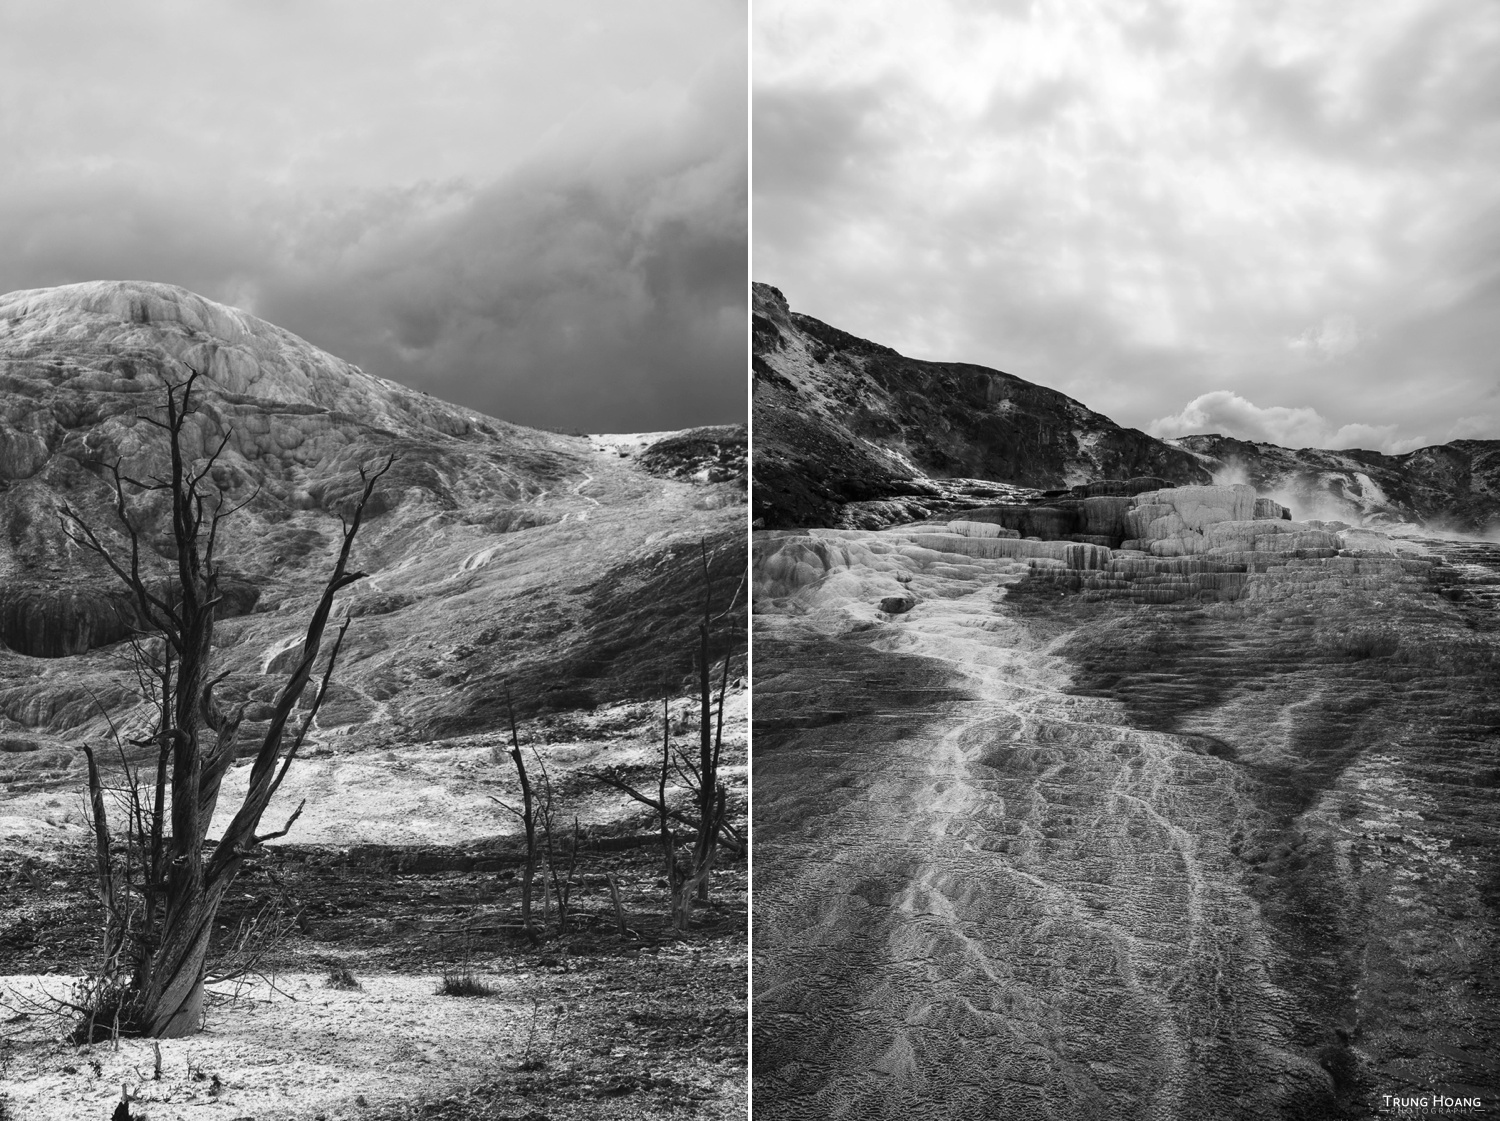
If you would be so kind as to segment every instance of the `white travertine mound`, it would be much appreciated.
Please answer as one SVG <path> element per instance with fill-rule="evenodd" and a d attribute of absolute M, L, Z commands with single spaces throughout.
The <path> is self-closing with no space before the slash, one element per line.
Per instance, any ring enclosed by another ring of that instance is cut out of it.
<path fill-rule="evenodd" d="M 955 518 L 941 528 L 928 525 L 891 526 L 879 531 L 815 529 L 796 535 L 773 534 L 757 545 L 755 600 L 765 612 L 815 615 L 824 632 L 877 624 L 947 594 L 940 587 L 971 586 L 976 581 L 1005 585 L 1025 577 L 1035 585 L 1096 599 L 1119 597 L 1143 604 L 1235 601 L 1250 593 L 1311 580 L 1355 582 L 1372 590 L 1411 577 L 1401 553 L 1411 551 L 1382 534 L 1287 520 L 1285 506 L 1255 496 L 1253 488 L 1238 486 L 1167 488 L 1142 495 L 1140 501 L 1109 496 L 1087 499 L 1089 528 L 1108 528 L 1110 521 L 1147 536 L 1127 539 L 1118 550 L 1082 540 L 1022 538 L 994 523 Z M 1253 582 L 1266 573 L 1276 573 L 1270 584 Z"/>
<path fill-rule="evenodd" d="M 834 571 L 849 568 L 852 563 L 869 563 L 869 550 L 809 536 L 800 536 L 778 541 L 777 548 L 758 551 L 756 562 L 757 595 L 763 594 L 772 598 L 787 595 L 816 584 Z M 851 551 L 857 554 L 852 560 Z"/>
<path fill-rule="evenodd" d="M 1137 497 L 1135 509 L 1126 514 L 1129 537 L 1145 540 L 1157 540 L 1180 533 L 1184 530 L 1201 531 L 1214 523 L 1250 521 L 1255 519 L 1257 497 L 1253 488 L 1244 484 L 1234 484 L 1227 486 L 1187 486 L 1143 493 Z M 1165 521 L 1162 526 L 1154 526 L 1156 521 Z"/>
<path fill-rule="evenodd" d="M 1016 583 L 1038 564 L 1063 568 L 1055 558 L 1026 559 L 995 552 L 994 546 L 1053 544 L 946 534 L 832 530 L 819 528 L 804 532 L 773 532 L 757 535 L 753 547 L 753 601 L 757 614 L 795 616 L 822 633 L 831 634 L 867 628 L 916 611 L 918 615 L 942 609 L 942 603 L 982 585 Z"/>
<path fill-rule="evenodd" d="M 382 676 L 370 695 L 383 712 L 431 702 L 458 713 L 490 703 L 475 683 L 513 655 L 488 652 L 519 594 L 547 611 L 568 611 L 534 588 L 591 587 L 609 570 L 663 553 L 679 535 L 696 543 L 721 532 L 741 497 L 730 484 L 705 489 L 685 479 L 643 486 L 644 466 L 578 438 L 513 425 L 378 378 L 268 322 L 171 285 L 118 280 L 0 294 L 0 527 L 0 688 L 56 671 L 15 660 L 79 657 L 127 637 L 135 616 L 113 573 L 73 544 L 57 514 L 67 504 L 115 550 L 129 548 L 116 514 L 111 471 L 144 480 L 168 473 L 167 442 L 156 425 L 168 385 L 179 386 L 196 373 L 180 449 L 197 472 L 215 457 L 205 488 L 234 510 L 217 542 L 226 593 L 218 636 L 242 636 L 244 665 L 251 665 L 247 634 L 268 629 L 276 643 L 286 635 L 267 622 L 282 604 L 316 592 L 324 559 L 363 487 L 359 468 L 391 463 L 366 509 L 357 564 L 372 575 L 343 601 L 350 614 L 375 617 L 355 630 L 374 635 L 387 616 L 421 600 L 381 665 L 339 667 L 342 682 L 413 665 L 432 647 L 413 636 L 429 633 L 476 655 L 472 667 L 433 668 L 405 679 Z M 176 570 L 171 534 L 153 530 L 142 535 L 142 567 L 153 582 Z M 595 625 L 650 607 L 622 601 L 607 609 L 590 606 L 590 635 Z M 142 496 L 131 524 L 164 525 L 161 502 Z M 440 701 L 427 701 L 424 682 L 446 680 Z M 85 721 L 97 720 L 97 708 L 80 687 Z M 47 732 L 72 727 L 47 717 Z M 662 592 L 665 604 L 689 585 Z"/>
<path fill-rule="evenodd" d="M 1367 529 L 1347 528 L 1336 532 L 1340 548 L 1346 553 L 1367 555 L 1394 556 L 1404 552 L 1418 553 L 1421 549 L 1407 543 L 1399 542 L 1384 534 Z"/>
<path fill-rule="evenodd" d="M 1104 546 L 1064 541 L 1044 541 L 999 537 L 973 537 L 957 534 L 914 531 L 904 534 L 913 544 L 939 552 L 954 553 L 985 559 L 1029 559 L 1053 561 L 1070 568 L 1087 569 L 1103 568 L 1112 551 Z"/>
<path fill-rule="evenodd" d="M 1185 487 L 1148 492 L 1139 496 L 1136 507 L 1126 514 L 1127 548 L 1136 548 L 1159 557 L 1210 555 L 1251 561 L 1256 554 L 1334 555 L 1341 546 L 1336 535 L 1319 527 L 1285 520 L 1286 509 L 1272 500 L 1257 498 L 1253 489 L 1241 483 L 1227 486 Z"/>
<path fill-rule="evenodd" d="M 1179 536 L 1190 531 L 1189 527 L 1169 504 L 1151 504 L 1137 507 L 1128 514 L 1127 526 L 1132 535 L 1127 541 L 1134 540 L 1147 543 Z"/>
<path fill-rule="evenodd" d="M 352 418 L 398 432 L 429 432 L 462 437 L 479 427 L 508 430 L 513 427 L 374 376 L 253 315 L 168 284 L 134 281 L 98 281 L 17 292 L 0 295 L 0 380 L 13 383 L 26 408 L 24 416 L 0 408 L 0 468 L 7 478 L 26 478 L 39 469 L 57 435 L 19 394 L 33 401 L 55 395 L 84 396 L 93 408 L 109 413 L 108 397 L 124 397 L 122 405 L 158 391 L 165 380 L 180 381 L 195 369 L 203 376 L 205 394 L 256 406 L 260 417 L 236 417 L 235 449 L 248 458 L 289 454 L 304 462 L 326 455 L 348 439 Z M 110 441 L 132 442 L 114 423 Z M 133 422 L 134 407 L 123 409 L 125 427 Z M 28 360 L 32 355 L 48 355 L 48 362 Z"/>
<path fill-rule="evenodd" d="M 1338 535 L 1300 523 L 1277 520 L 1214 523 L 1201 533 L 1183 532 L 1149 542 L 1148 551 L 1155 556 L 1230 555 L 1264 553 L 1286 554 L 1307 550 L 1322 550 L 1330 557 L 1340 548 Z"/>
<path fill-rule="evenodd" d="M 954 520 L 947 523 L 947 531 L 965 536 L 980 538 L 1020 538 L 1020 533 L 1015 530 L 1006 528 L 994 523 L 962 520 Z"/>

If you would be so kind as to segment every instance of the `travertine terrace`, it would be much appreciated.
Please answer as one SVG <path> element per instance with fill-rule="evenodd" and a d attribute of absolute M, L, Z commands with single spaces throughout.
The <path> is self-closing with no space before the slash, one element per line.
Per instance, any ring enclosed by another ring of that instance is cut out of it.
<path fill-rule="evenodd" d="M 959 519 L 885 529 L 759 533 L 755 549 L 755 1064 L 757 1117 L 1130 1118 L 1366 1117 L 1383 1091 L 1494 1094 L 1500 1050 L 1500 997 L 1493 974 L 1500 898 L 1499 618 L 1500 549 L 1482 543 L 1400 539 L 1338 523 L 1303 522 L 1249 487 L 1169 487 L 1141 480 L 1079 488 L 1049 514 L 1015 505 L 965 510 Z"/>

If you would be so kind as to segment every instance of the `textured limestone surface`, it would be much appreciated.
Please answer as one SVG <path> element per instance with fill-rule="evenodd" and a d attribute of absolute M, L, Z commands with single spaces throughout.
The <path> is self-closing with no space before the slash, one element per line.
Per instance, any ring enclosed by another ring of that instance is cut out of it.
<path fill-rule="evenodd" d="M 755 1105 L 764 1118 L 1348 1118 L 1373 1116 L 1381 1093 L 1481 1094 L 1493 1110 L 1500 1076 L 1500 989 L 1493 967 L 1500 940 L 1500 621 L 1494 605 L 1500 549 L 1478 543 L 1428 542 L 1383 550 L 1358 537 L 1332 554 L 1169 555 L 905 527 L 881 532 L 757 533 L 754 548 Z M 1204 527 L 1288 523 L 1253 497 L 1248 522 L 1202 519 Z"/>
<path fill-rule="evenodd" d="M 164 383 L 202 372 L 185 444 L 196 464 L 227 439 L 213 482 L 242 511 L 224 522 L 219 549 L 226 595 L 215 639 L 226 701 L 247 701 L 246 728 L 253 734 L 292 661 L 359 484 L 358 469 L 395 455 L 355 547 L 354 566 L 369 575 L 341 596 L 335 611 L 353 618 L 339 671 L 312 736 L 315 746 L 357 751 L 500 727 L 507 682 L 522 714 L 654 695 L 687 672 L 691 619 L 701 597 L 699 542 L 743 555 L 743 429 L 717 428 L 646 439 L 569 437 L 512 425 L 373 376 L 258 318 L 166 284 L 104 282 L 0 295 L 0 756 L 9 790 L 81 782 L 76 743 L 106 737 L 105 713 L 127 719 L 138 703 L 137 686 L 117 644 L 134 621 L 115 578 L 63 536 L 58 503 L 74 505 L 112 547 L 124 547 L 107 479 L 114 464 L 136 479 L 163 471 L 164 442 L 149 423 Z M 143 517 L 146 571 L 165 581 L 172 548 L 159 518 Z M 716 575 L 725 602 L 740 575 L 727 559 Z"/>

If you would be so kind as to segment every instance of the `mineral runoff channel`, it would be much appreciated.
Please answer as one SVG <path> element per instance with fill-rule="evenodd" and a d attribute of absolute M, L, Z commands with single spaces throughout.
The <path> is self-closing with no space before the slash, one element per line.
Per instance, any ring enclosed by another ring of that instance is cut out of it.
<path fill-rule="evenodd" d="M 1350 1118 L 1394 1114 L 1391 1100 L 1479 1099 L 1488 1113 L 1500 1108 L 1500 1003 L 1494 966 L 1500 889 L 1499 547 L 1478 543 L 1399 538 L 1333 523 L 1295 522 L 1248 487 L 1198 487 L 1099 496 L 1088 516 L 1119 545 L 1020 539 L 1001 510 L 891 529 L 758 532 L 755 542 L 753 1085 L 756 1118 Z"/>

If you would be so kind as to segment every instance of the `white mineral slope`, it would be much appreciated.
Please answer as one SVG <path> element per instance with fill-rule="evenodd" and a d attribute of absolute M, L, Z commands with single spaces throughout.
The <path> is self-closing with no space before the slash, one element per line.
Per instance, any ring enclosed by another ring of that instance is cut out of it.
<path fill-rule="evenodd" d="M 493 799 L 519 803 L 520 795 L 511 760 L 495 751 L 509 749 L 505 735 L 494 733 L 400 746 L 399 751 L 371 752 L 340 748 L 339 736 L 332 736 L 291 769 L 264 816 L 277 827 L 302 806 L 294 830 L 280 843 L 342 847 L 364 844 L 407 845 L 458 845 L 518 834 L 522 825 Z M 648 768 L 660 757 L 660 706 L 614 704 L 569 720 L 570 734 L 544 735 L 543 742 L 534 742 L 535 729 L 527 725 L 523 741 L 557 784 L 569 787 L 568 812 L 586 824 L 618 822 L 634 818 L 640 806 L 626 796 L 584 778 L 584 772 L 613 767 Z M 91 835 L 84 791 L 42 789 L 0 798 L 0 851 L 24 853 L 49 864 L 62 847 L 86 843 Z M 726 698 L 724 737 L 726 752 L 725 780 L 734 791 L 744 790 L 748 693 L 738 688 Z M 238 806 L 248 784 L 251 760 L 235 762 L 225 779 L 220 807 Z M 590 725 L 631 731 L 577 735 Z"/>
<path fill-rule="evenodd" d="M 774 756 L 756 769 L 756 816 L 772 824 L 758 835 L 756 1009 L 783 1037 L 770 1053 L 756 1108 L 770 1118 L 833 1115 L 900 1118 L 935 1108 L 950 1117 L 1210 1117 L 1216 1093 L 1193 1056 L 1201 1038 L 1212 1038 L 1232 1019 L 1241 1044 L 1238 1060 L 1280 1080 L 1316 1082 L 1322 1075 L 1287 1046 L 1278 1027 L 1295 1004 L 1265 976 L 1266 944 L 1254 921 L 1255 905 L 1224 876 L 1203 874 L 1230 861 L 1225 839 L 1205 835 L 1190 823 L 1234 817 L 1237 784 L 1225 763 L 1187 750 L 1175 736 L 1131 729 L 1113 704 L 1065 694 L 1069 667 L 1005 613 L 1004 594 L 1025 566 L 888 543 L 875 535 L 847 535 L 839 544 L 847 563 L 811 586 L 762 581 L 759 626 L 785 640 L 801 629 L 829 634 L 872 626 L 871 649 L 914 656 L 943 667 L 969 699 L 920 712 L 877 713 L 910 723 L 909 735 L 882 750 L 861 750 L 857 734 L 827 750 L 814 794 L 806 767 L 783 775 Z M 782 809 L 840 791 L 814 825 L 787 837 Z M 869 595 L 896 585 L 919 599 L 909 613 L 877 620 Z M 1167 996 L 1186 984 L 1203 994 L 1191 1007 Z M 818 902 L 809 927 L 796 920 L 810 899 Z M 801 1061 L 777 1065 L 799 1043 Z"/>
<path fill-rule="evenodd" d="M 0 778 L 10 792 L 80 786 L 78 742 L 107 738 L 106 712 L 126 730 L 141 713 L 117 644 L 128 632 L 118 580 L 63 534 L 57 506 L 67 502 L 115 549 L 128 547 L 116 527 L 110 468 L 145 477 L 164 469 L 162 433 L 146 421 L 167 385 L 199 372 L 184 450 L 197 464 L 227 439 L 212 477 L 231 503 L 246 503 L 219 532 L 219 557 L 231 596 L 222 608 L 214 637 L 222 703 L 249 705 L 242 741 L 258 729 L 292 661 L 362 482 L 358 471 L 394 459 L 368 508 L 351 563 L 367 576 L 339 597 L 335 614 L 353 617 L 332 691 L 314 729 L 315 746 L 332 750 L 358 742 L 373 751 L 503 726 L 506 683 L 523 711 L 564 711 L 652 695 L 681 645 L 664 633 L 696 610 L 697 552 L 702 541 L 730 549 L 743 540 L 743 477 L 665 477 L 661 465 L 636 462 L 650 434 L 603 443 L 505 423 L 374 376 L 265 321 L 169 285 L 120 280 L 0 295 L 0 626 Z M 143 564 L 154 579 L 167 577 L 172 549 L 161 534 L 147 533 Z"/>
<path fill-rule="evenodd" d="M 181 370 L 199 370 L 218 391 L 263 407 L 298 406 L 344 414 L 344 418 L 407 433 L 424 429 L 453 436 L 498 424 L 491 418 L 373 375 L 248 312 L 218 303 L 171 284 L 129 281 L 98 281 L 17 292 L 0 295 L 0 351 L 17 359 L 67 354 L 75 360 L 35 367 L 26 372 L 75 393 L 133 393 L 148 387 L 163 355 Z M 297 446 L 283 439 L 275 451 L 282 454 Z M 515 435 L 531 431 L 498 422 Z"/>
<path fill-rule="evenodd" d="M 1482 1070 L 1489 998 L 1463 987 L 1485 959 L 1484 885 L 1496 859 L 1494 809 L 1473 786 L 1487 775 L 1482 680 L 1497 653 L 1455 602 L 1481 603 L 1488 583 L 1449 597 L 1455 572 L 1426 545 L 1281 520 L 1213 520 L 1163 536 L 1166 555 L 983 535 L 978 526 L 760 534 L 756 543 L 755 963 L 757 1116 L 1179 1118 L 1281 1116 L 1286 1110 L 1355 1108 L 1363 1076 L 1462 1088 Z M 1180 521 L 1179 494 L 1162 493 L 1140 509 Z M 1440 994 L 1458 1002 L 1451 1016 L 1422 1009 Z M 1431 979 L 1414 988 L 1403 952 Z"/>

